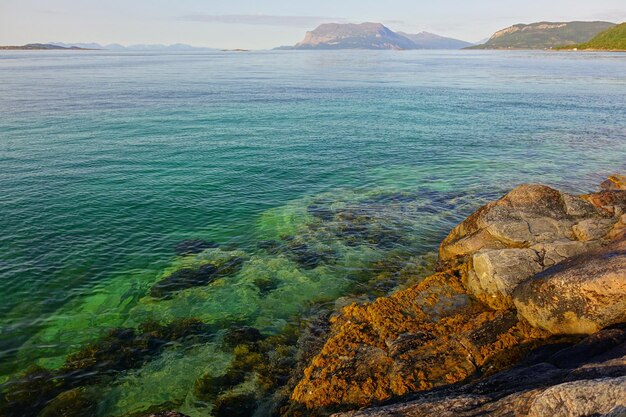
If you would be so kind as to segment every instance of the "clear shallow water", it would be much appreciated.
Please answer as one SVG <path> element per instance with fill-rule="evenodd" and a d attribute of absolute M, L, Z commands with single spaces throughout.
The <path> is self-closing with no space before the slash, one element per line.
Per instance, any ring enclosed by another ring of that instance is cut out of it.
<path fill-rule="evenodd" d="M 132 370 L 119 370 L 100 383 L 99 415 L 120 415 L 167 403 L 199 416 L 210 412 L 211 404 L 199 403 L 192 388 L 201 375 L 223 373 L 233 355 L 219 347 L 220 330 L 243 324 L 255 326 L 266 335 L 279 333 L 301 316 L 341 296 L 364 293 L 378 295 L 402 283 L 400 277 L 372 291 L 381 263 L 395 275 L 420 255 L 433 250 L 451 227 L 481 204 L 517 184 L 530 181 L 547 183 L 574 192 L 591 191 L 607 173 L 626 169 L 626 62 L 624 54 L 571 54 L 516 52 L 349 52 L 342 51 L 181 54 L 112 54 L 104 52 L 0 53 L 0 281 L 0 384 L 35 364 L 52 369 L 62 367 L 66 357 L 118 327 L 135 328 L 152 319 L 164 324 L 183 318 L 197 318 L 210 325 L 217 338 L 169 345 Z M 240 261 L 235 271 L 208 284 L 175 291 L 163 298 L 151 296 L 154 284 L 180 270 L 220 264 L 232 258 Z M 180 241 L 194 238 L 218 243 L 222 246 L 192 256 L 177 256 L 173 250 Z"/>

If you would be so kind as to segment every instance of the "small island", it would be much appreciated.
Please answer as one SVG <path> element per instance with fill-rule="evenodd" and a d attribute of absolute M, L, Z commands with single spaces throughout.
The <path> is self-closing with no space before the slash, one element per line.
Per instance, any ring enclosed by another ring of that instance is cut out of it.
<path fill-rule="evenodd" d="M 66 47 L 52 44 L 32 43 L 31 44 L 27 44 L 20 46 L 0 46 L 0 50 L 51 50 L 93 50 L 95 49 L 83 48 L 75 46 Z"/>

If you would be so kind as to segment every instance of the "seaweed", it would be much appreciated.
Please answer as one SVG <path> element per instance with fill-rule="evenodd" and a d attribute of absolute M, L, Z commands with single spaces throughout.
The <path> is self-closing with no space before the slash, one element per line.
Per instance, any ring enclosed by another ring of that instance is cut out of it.
<path fill-rule="evenodd" d="M 240 270 L 244 259 L 236 257 L 225 262 L 218 266 L 210 263 L 202 265 L 198 268 L 185 268 L 177 270 L 162 280 L 153 285 L 150 291 L 150 295 L 155 298 L 169 298 L 175 293 L 182 290 L 195 287 L 207 285 L 218 279 L 234 275 Z"/>
<path fill-rule="evenodd" d="M 2 388 L 2 396 L 4 400 L 0 406 L 0 415 L 8 417 L 22 417 L 35 416 L 50 406 L 49 416 L 55 415 L 53 410 L 71 408 L 71 404 L 82 407 L 91 401 L 80 388 L 100 383 L 119 372 L 140 367 L 148 360 L 161 353 L 167 344 L 191 337 L 210 338 L 211 334 L 209 327 L 196 319 L 183 319 L 163 326 L 153 322 L 143 323 L 138 333 L 135 329 L 125 328 L 113 329 L 101 340 L 87 345 L 77 352 L 69 356 L 61 369 L 54 371 L 41 368 L 32 369 L 22 376 L 5 384 Z"/>

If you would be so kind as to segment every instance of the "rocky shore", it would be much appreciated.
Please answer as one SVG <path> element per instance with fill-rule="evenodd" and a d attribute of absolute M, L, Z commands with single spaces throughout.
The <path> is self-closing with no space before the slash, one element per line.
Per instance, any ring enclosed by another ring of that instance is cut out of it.
<path fill-rule="evenodd" d="M 64 416 L 123 415 L 127 417 L 187 417 L 175 410 L 218 417 L 280 416 L 432 416 L 626 416 L 626 176 L 614 175 L 601 184 L 599 192 L 576 196 L 539 184 L 520 185 L 498 200 L 486 204 L 457 225 L 440 244 L 437 260 L 413 258 L 407 268 L 406 256 L 394 255 L 392 261 L 382 258 L 375 277 L 368 275 L 352 295 L 312 306 L 310 315 L 274 334 L 265 333 L 257 327 L 237 322 L 221 331 L 196 316 L 167 322 L 147 321 L 135 328 L 116 328 L 67 357 L 59 370 L 36 367 L 1 387 L 0 416 Z M 191 378 L 193 395 L 186 397 L 204 407 L 195 409 L 182 402 L 166 402 L 129 413 L 102 412 L 98 392 L 113 377 L 153 362 L 177 345 L 186 356 L 197 346 L 211 346 L 212 352 L 194 366 L 216 359 L 217 352 L 231 356 L 226 367 Z M 175 305 L 181 292 L 228 281 L 255 262 L 242 251 L 218 248 L 211 242 L 188 240 L 176 245 L 176 253 L 187 262 L 149 287 L 150 297 Z M 308 243 L 314 235 L 348 231 L 349 243 L 367 242 L 385 248 L 402 237 L 393 227 L 382 227 L 372 213 L 386 213 L 390 201 L 402 209 L 392 219 L 399 222 L 404 212 L 427 212 L 407 195 L 362 200 L 358 207 L 331 209 L 319 201 L 306 207 L 316 221 L 306 233 Z M 297 239 L 287 239 L 283 247 L 274 241 L 262 243 L 266 251 L 286 251 L 281 262 L 291 259 L 307 271 L 337 261 L 332 251 L 317 251 Z M 277 286 L 272 271 L 246 270 L 257 291 L 271 294 Z M 217 264 L 201 261 L 208 256 L 219 255 Z"/>
<path fill-rule="evenodd" d="M 336 417 L 459 416 L 626 416 L 626 177 L 614 175 L 602 184 L 598 192 L 577 196 L 536 184 L 520 185 L 500 199 L 485 205 L 453 229 L 440 245 L 438 271 L 413 286 L 367 303 L 355 302 L 330 315 L 323 334 L 305 334 L 300 340 L 300 361 L 271 414 L 286 416 L 320 416 L 332 414 Z M 183 416 L 178 414 L 153 414 L 155 416 Z"/>
<path fill-rule="evenodd" d="M 323 348 L 309 363 L 291 395 L 290 415 L 326 414 L 334 411 L 359 409 L 391 402 L 397 403 L 338 416 L 494 415 L 537 416 L 620 415 L 626 411 L 626 234 L 626 184 L 624 176 L 614 176 L 601 185 L 601 191 L 577 197 L 542 185 L 521 185 L 499 200 L 485 205 L 452 230 L 439 249 L 439 271 L 417 285 L 367 304 L 352 304 L 331 318 L 331 327 Z"/>

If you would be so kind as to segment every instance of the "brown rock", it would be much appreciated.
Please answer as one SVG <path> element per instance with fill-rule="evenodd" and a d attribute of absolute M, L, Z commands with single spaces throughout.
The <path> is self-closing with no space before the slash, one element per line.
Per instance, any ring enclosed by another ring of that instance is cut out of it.
<path fill-rule="evenodd" d="M 544 268 L 550 267 L 566 259 L 601 247 L 602 242 L 587 242 L 564 240 L 562 241 L 556 241 L 548 243 L 543 243 L 531 246 L 533 247 L 530 248 L 538 252 L 543 264 Z"/>
<path fill-rule="evenodd" d="M 499 354 L 515 355 L 519 345 L 545 335 L 519 322 L 513 312 L 495 312 L 472 300 L 462 286 L 459 276 L 453 270 L 431 276 L 419 284 L 388 297 L 380 298 L 370 304 L 345 307 L 340 316 L 333 318 L 330 336 L 320 353 L 314 358 L 292 394 L 292 400 L 310 409 L 360 407 L 412 392 L 455 383 L 471 377 L 482 367 L 489 363 L 489 369 L 498 369 L 502 364 L 495 359 Z M 510 361 L 510 355 L 503 363 Z"/>
<path fill-rule="evenodd" d="M 498 201 L 487 204 L 452 230 L 440 246 L 440 260 L 449 261 L 472 254 L 482 249 L 525 248 L 540 243 L 566 239 L 574 240 L 572 227 L 581 221 L 590 218 L 607 218 L 607 215 L 584 199 L 563 193 L 546 186 L 534 184 L 528 184 L 517 187 Z"/>
<path fill-rule="evenodd" d="M 604 330 L 571 346 L 559 343 L 539 348 L 519 366 L 464 385 L 457 385 L 411 395 L 398 403 L 335 415 L 335 417 L 430 417 L 434 415 L 441 417 L 474 417 L 479 416 L 494 417 L 583 416 L 600 415 L 615 417 L 625 410 L 626 368 L 626 331 L 623 326 Z M 541 351 L 554 353 L 545 355 Z"/>
<path fill-rule="evenodd" d="M 514 302 L 519 314 L 534 326 L 547 330 L 553 334 L 591 334 L 609 325 L 626 321 L 626 240 L 622 240 L 600 250 L 574 257 L 546 270 L 520 285 L 514 292 Z"/>
<path fill-rule="evenodd" d="M 626 190 L 626 175 L 613 174 L 599 186 L 603 190 Z"/>
<path fill-rule="evenodd" d="M 573 226 L 573 232 L 577 240 L 582 241 L 599 240 L 606 236 L 615 223 L 615 219 L 606 219 L 592 218 L 590 219 L 586 219 Z"/>
<path fill-rule="evenodd" d="M 619 216 L 626 213 L 626 191 L 620 190 L 615 190 L 613 191 L 604 191 L 580 196 L 582 198 L 611 215 Z"/>

